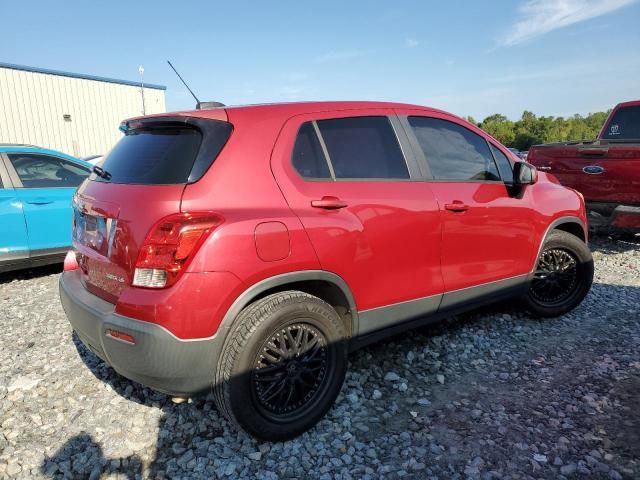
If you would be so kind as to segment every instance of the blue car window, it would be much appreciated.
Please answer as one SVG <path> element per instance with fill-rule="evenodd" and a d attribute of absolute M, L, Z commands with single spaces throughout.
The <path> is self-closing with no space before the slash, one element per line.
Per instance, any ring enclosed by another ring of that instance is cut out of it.
<path fill-rule="evenodd" d="M 17 153 L 13 154 L 8 154 L 9 159 L 22 183 L 24 188 L 49 188 L 76 187 L 90 174 L 89 170 L 66 160 L 48 155 L 25 153 Z"/>

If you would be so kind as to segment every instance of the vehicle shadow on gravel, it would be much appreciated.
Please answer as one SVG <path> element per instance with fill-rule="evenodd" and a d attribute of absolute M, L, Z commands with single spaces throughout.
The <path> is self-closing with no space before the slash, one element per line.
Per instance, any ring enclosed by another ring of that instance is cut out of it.
<path fill-rule="evenodd" d="M 608 254 L 615 253 L 620 253 L 631 250 L 640 250 L 640 233 L 622 232 L 598 232 L 596 233 L 592 233 L 589 239 L 589 246 L 592 252 L 599 252 Z"/>
<path fill-rule="evenodd" d="M 89 434 L 83 432 L 70 439 L 51 457 L 45 460 L 41 466 L 41 471 L 45 476 L 69 478 L 85 478 L 96 480 L 105 474 L 117 474 L 122 475 L 129 480 L 134 480 L 142 477 L 142 462 L 135 454 L 125 458 L 109 459 L 105 458 L 101 447 Z"/>
<path fill-rule="evenodd" d="M 0 273 L 0 285 L 18 280 L 23 281 L 30 280 L 36 278 L 48 276 L 53 274 L 57 274 L 62 272 L 63 263 L 59 263 L 40 267 L 35 267 L 23 270 L 18 270 Z"/>
<path fill-rule="evenodd" d="M 228 445 L 227 435 L 237 436 L 232 443 L 253 444 L 253 450 L 262 450 L 259 443 L 244 433 L 236 433 L 217 411 L 210 396 L 195 397 L 190 403 L 174 404 L 168 396 L 144 387 L 121 376 L 84 346 L 74 334 L 73 340 L 81 359 L 97 379 L 109 385 L 117 394 L 130 401 L 162 410 L 155 447 L 150 464 L 145 464 L 136 453 L 123 458 L 106 458 L 100 444 L 87 433 L 82 433 L 68 440 L 52 457 L 45 460 L 41 466 L 41 473 L 52 478 L 66 477 L 98 479 L 103 474 L 118 474 L 130 478 L 169 478 L 184 472 L 205 478 L 238 474 L 238 470 L 226 473 L 229 466 L 237 467 L 230 459 L 227 465 L 223 456 L 215 470 L 200 468 L 199 459 L 207 454 L 213 444 L 219 449 L 229 453 L 229 459 L 236 453 Z M 452 431 L 467 432 L 470 438 L 482 435 L 480 420 L 465 412 L 443 416 L 447 404 L 458 399 L 451 396 L 459 394 L 479 402 L 485 402 L 492 391 L 508 409 L 528 415 L 531 406 L 510 404 L 509 394 L 519 381 L 508 382 L 495 378 L 490 379 L 472 372 L 475 378 L 490 389 L 476 391 L 467 384 L 463 374 L 441 386 L 434 382 L 430 407 L 409 406 L 405 409 L 424 410 L 424 423 L 399 415 L 386 422 L 368 424 L 366 432 L 358 434 L 361 441 L 374 442 L 381 436 L 426 429 L 445 444 Z M 371 346 L 352 356 L 352 367 L 356 372 L 365 367 L 369 357 L 377 358 L 376 363 L 385 364 L 394 350 L 410 351 L 425 346 L 441 336 L 443 340 L 461 329 L 494 329 L 506 328 L 514 321 L 526 329 L 528 325 L 554 321 L 534 320 L 522 313 L 517 304 L 509 301 L 482 308 L 416 329 L 411 336 L 401 335 Z M 596 283 L 584 303 L 597 303 L 623 297 L 640 299 L 640 290 L 636 287 Z M 640 423 L 640 417 L 624 419 L 609 417 L 614 445 L 619 452 L 626 442 L 636 443 L 638 436 L 634 431 Z M 474 442 L 455 437 L 455 443 L 461 445 L 455 454 L 448 453 L 450 462 L 463 468 L 469 457 Z M 535 348 L 556 348 L 553 342 L 564 341 L 553 337 L 546 339 L 542 333 Z M 628 384 L 625 396 L 630 398 L 639 393 L 640 383 Z M 492 326 L 493 319 L 507 319 L 505 327 Z M 611 304 L 607 316 L 614 315 L 621 306 Z M 561 383 L 560 377 L 572 373 L 559 370 L 554 381 Z M 484 458 L 499 467 L 502 459 Z M 575 311 L 580 315 L 587 311 L 584 305 Z M 349 402 L 342 400 L 340 408 L 349 408 Z M 522 350 L 523 361 L 532 353 Z M 633 447 L 627 456 L 635 456 L 638 452 Z M 575 330 L 575 325 L 568 324 L 566 330 Z M 500 445 L 506 451 L 512 451 L 510 446 Z M 372 382 L 385 383 L 373 378 Z"/>
<path fill-rule="evenodd" d="M 170 397 L 124 378 L 91 351 L 73 333 L 73 341 L 81 359 L 97 379 L 109 385 L 119 395 L 126 399 L 148 407 L 158 408 L 162 410 L 162 415 L 159 421 L 155 453 L 150 465 L 146 469 L 138 456 L 134 454 L 123 458 L 105 458 L 98 442 L 85 432 L 68 440 L 52 457 L 45 460 L 41 466 L 42 473 L 53 478 L 82 478 L 97 479 L 106 474 L 120 474 L 129 479 L 142 478 L 172 478 L 171 468 L 195 459 L 193 452 L 194 444 L 200 444 L 222 436 L 224 432 L 221 419 L 210 398 L 204 395 L 197 396 L 187 402 L 178 404 L 173 402 Z M 84 467 L 84 463 L 93 465 L 93 469 Z M 210 477 L 200 472 L 204 479 Z"/>

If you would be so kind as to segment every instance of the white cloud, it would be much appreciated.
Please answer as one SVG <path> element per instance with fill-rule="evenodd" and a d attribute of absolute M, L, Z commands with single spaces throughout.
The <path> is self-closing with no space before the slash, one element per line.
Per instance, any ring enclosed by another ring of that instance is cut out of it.
<path fill-rule="evenodd" d="M 316 58 L 317 61 L 323 62 L 341 60 L 346 60 L 361 57 L 367 54 L 367 51 L 357 50 L 342 50 L 338 51 L 331 51 L 323 54 Z"/>
<path fill-rule="evenodd" d="M 604 15 L 636 2 L 638 0 L 526 0 L 520 7 L 520 17 L 506 35 L 497 42 L 499 46 L 510 46 L 522 43 L 557 29 Z"/>
<path fill-rule="evenodd" d="M 407 38 L 406 37 L 405 42 L 406 47 L 411 48 L 417 47 L 420 43 L 418 40 L 411 38 Z"/>

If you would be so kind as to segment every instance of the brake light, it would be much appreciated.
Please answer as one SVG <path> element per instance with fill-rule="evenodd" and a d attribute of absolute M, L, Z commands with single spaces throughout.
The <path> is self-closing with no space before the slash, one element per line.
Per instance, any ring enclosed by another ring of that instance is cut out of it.
<path fill-rule="evenodd" d="M 139 287 L 156 288 L 164 288 L 174 283 L 212 230 L 222 222 L 222 218 L 209 212 L 185 213 L 171 215 L 162 219 L 154 225 L 148 234 L 138 256 L 132 284 Z"/>

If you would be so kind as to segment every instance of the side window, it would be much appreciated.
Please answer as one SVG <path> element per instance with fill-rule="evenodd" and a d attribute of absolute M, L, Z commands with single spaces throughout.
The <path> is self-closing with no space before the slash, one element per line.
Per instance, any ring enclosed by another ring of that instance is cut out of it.
<path fill-rule="evenodd" d="M 63 159 L 47 155 L 33 154 L 8 154 L 9 159 L 22 183 L 24 188 L 45 188 L 68 187 L 76 187 L 90 174 L 89 170 Z"/>
<path fill-rule="evenodd" d="M 293 151 L 292 159 L 293 165 L 300 175 L 306 178 L 322 178 L 331 179 L 331 176 L 326 159 L 324 155 L 319 141 L 312 123 L 307 121 L 301 127 L 297 135 Z"/>
<path fill-rule="evenodd" d="M 414 132 L 428 162 L 435 180 L 479 181 L 484 180 L 492 181 L 500 180 L 497 168 L 487 142 L 484 138 L 459 124 L 441 119 L 426 117 L 409 117 L 408 121 Z"/>
<path fill-rule="evenodd" d="M 409 174 L 407 166 L 394 131 L 388 118 L 384 116 L 373 116 L 369 117 L 353 117 L 316 121 L 327 149 L 330 161 L 337 179 L 409 179 Z"/>
<path fill-rule="evenodd" d="M 490 144 L 490 147 L 497 164 L 500 174 L 503 180 L 508 183 L 513 183 L 513 167 L 511 162 L 508 158 L 502 151 L 492 144 Z"/>

